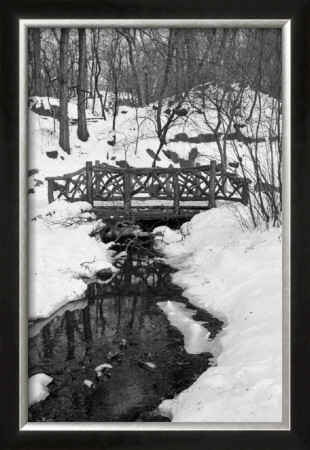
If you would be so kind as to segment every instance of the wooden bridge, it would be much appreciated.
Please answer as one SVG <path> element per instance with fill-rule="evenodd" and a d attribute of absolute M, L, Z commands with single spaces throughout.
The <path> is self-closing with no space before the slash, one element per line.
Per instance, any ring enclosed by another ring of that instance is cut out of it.
<path fill-rule="evenodd" d="M 240 177 L 234 173 L 222 170 L 221 165 L 217 165 L 215 161 L 211 161 L 210 165 L 188 168 L 119 168 L 96 162 L 94 166 L 91 162 L 87 162 L 85 167 L 75 172 L 55 177 L 47 177 L 48 185 L 48 199 L 49 203 L 62 197 L 70 202 L 79 201 L 86 201 L 92 204 L 94 208 L 100 210 L 102 215 L 108 217 L 113 215 L 144 218 L 192 216 L 200 210 L 214 208 L 216 200 L 226 200 L 247 204 L 249 193 L 249 180 Z"/>

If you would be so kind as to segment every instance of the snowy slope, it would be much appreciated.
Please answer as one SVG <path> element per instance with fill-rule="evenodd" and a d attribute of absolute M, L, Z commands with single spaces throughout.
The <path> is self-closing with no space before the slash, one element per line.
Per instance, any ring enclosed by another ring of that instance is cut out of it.
<path fill-rule="evenodd" d="M 31 203 L 39 207 L 47 204 L 47 189 L 44 177 L 62 175 L 82 168 L 87 160 L 104 162 L 111 165 L 117 166 L 118 161 L 127 161 L 132 167 L 150 167 L 153 162 L 152 152 L 155 153 L 160 144 L 156 132 L 156 103 L 143 108 L 136 108 L 120 105 L 116 119 L 116 143 L 114 147 L 108 144 L 112 130 L 113 114 L 110 108 L 106 114 L 106 121 L 99 114 L 99 103 L 93 115 L 89 108 L 87 111 L 89 138 L 87 142 L 81 142 L 77 137 L 77 124 L 70 122 L 69 126 L 71 154 L 67 154 L 59 146 L 59 122 L 50 117 L 36 113 L 29 107 L 29 170 L 36 169 L 40 171 L 29 178 L 29 188 L 34 190 L 35 194 L 30 195 Z M 187 160 L 192 151 L 198 156 L 190 164 L 208 164 L 210 159 L 220 162 L 220 156 L 216 142 L 199 142 L 199 136 L 213 134 L 211 129 L 216 124 L 217 112 L 211 100 L 216 93 L 221 92 L 221 88 L 209 84 L 193 89 L 183 106 L 187 111 L 187 115 L 176 120 L 168 131 L 165 152 L 161 152 L 157 163 L 159 167 L 180 167 L 180 159 Z M 265 142 L 258 143 L 257 150 L 261 162 L 265 161 L 266 171 L 270 163 L 270 157 L 277 164 L 277 156 L 275 150 L 271 148 L 270 137 L 276 137 L 276 107 L 274 98 L 261 94 L 253 109 L 251 119 L 248 121 L 255 93 L 247 87 L 236 119 L 246 127 L 242 132 L 247 136 L 264 138 Z M 235 162 L 242 156 L 246 172 L 249 176 L 255 171 L 245 142 L 227 140 L 227 149 L 228 161 Z M 35 97 L 30 99 L 49 113 L 51 105 L 57 107 L 59 103 L 58 99 L 43 97 Z M 76 99 L 71 99 L 68 105 L 69 119 L 76 119 L 77 115 Z M 165 113 L 171 103 L 171 99 L 166 99 L 163 106 L 162 122 L 164 125 L 169 115 Z M 231 88 L 231 96 L 237 96 L 240 87 L 234 84 Z M 200 97 L 202 92 L 206 93 L 207 101 L 203 110 Z M 227 125 L 227 117 L 223 117 L 223 123 L 218 131 L 222 133 Z M 56 152 L 56 159 L 47 156 L 47 152 Z M 167 157 L 169 151 L 175 153 L 175 157 Z M 182 133 L 185 138 L 178 138 Z M 206 113 L 206 121 L 202 112 Z M 192 143 L 190 139 L 197 139 Z"/>
<path fill-rule="evenodd" d="M 195 216 L 189 224 L 185 224 L 180 232 L 170 232 L 162 239 L 168 244 L 164 244 L 160 235 L 156 236 L 160 246 L 164 249 L 168 262 L 179 270 L 173 277 L 173 281 L 185 289 L 184 294 L 194 304 L 224 318 L 226 325 L 219 338 L 222 349 L 215 366 L 210 368 L 188 389 L 173 400 L 166 400 L 160 405 L 160 410 L 177 422 L 187 421 L 210 422 L 256 422 L 281 421 L 282 351 L 282 322 L 281 229 L 259 232 L 242 231 L 236 218 L 233 208 L 224 205 L 218 208 Z"/>
<path fill-rule="evenodd" d="M 30 260 L 29 265 L 29 319 L 46 318 L 56 310 L 68 302 L 82 297 L 88 285 L 80 277 L 90 277 L 103 268 L 109 268 L 115 270 L 111 263 L 111 257 L 108 251 L 108 245 L 99 242 L 89 235 L 102 227 L 102 222 L 94 220 L 94 215 L 88 212 L 92 205 L 85 202 L 68 203 L 64 201 L 57 201 L 46 207 L 42 208 L 38 216 L 30 216 L 29 237 Z"/>

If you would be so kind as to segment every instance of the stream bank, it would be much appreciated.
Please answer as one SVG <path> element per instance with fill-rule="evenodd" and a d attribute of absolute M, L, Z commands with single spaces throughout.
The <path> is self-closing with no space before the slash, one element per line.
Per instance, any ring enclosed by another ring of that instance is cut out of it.
<path fill-rule="evenodd" d="M 171 282 L 171 275 L 175 270 L 158 259 L 151 245 L 127 246 L 127 256 L 116 258 L 115 265 L 120 270 L 109 279 L 89 283 L 83 304 L 77 301 L 77 307 L 55 316 L 29 339 L 29 376 L 39 373 L 46 373 L 54 379 L 48 388 L 50 395 L 44 400 L 31 406 L 29 412 L 29 421 L 98 421 L 102 422 L 117 421 L 168 421 L 157 412 L 157 406 L 165 399 L 171 399 L 188 387 L 208 368 L 213 355 L 202 348 L 192 347 L 189 354 L 186 341 L 188 337 L 170 322 L 162 306 L 172 307 L 181 314 L 181 321 L 190 319 L 205 340 L 213 339 L 221 329 L 223 323 L 202 309 L 193 306 L 182 294 L 182 289 Z M 102 371 L 94 370 L 103 364 L 107 365 Z"/>

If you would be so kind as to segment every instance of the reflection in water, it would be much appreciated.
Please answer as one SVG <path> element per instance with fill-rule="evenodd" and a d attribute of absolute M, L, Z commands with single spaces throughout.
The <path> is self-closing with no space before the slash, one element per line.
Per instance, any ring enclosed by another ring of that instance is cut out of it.
<path fill-rule="evenodd" d="M 39 372 L 43 372 L 53 377 L 54 381 L 50 386 L 51 395 L 44 401 L 34 405 L 30 409 L 29 421 L 114 421 L 159 420 L 146 414 L 151 411 L 165 398 L 171 398 L 177 393 L 189 386 L 208 366 L 209 353 L 198 355 L 190 355 L 185 352 L 182 334 L 170 325 L 165 315 L 157 305 L 157 302 L 171 300 L 188 304 L 188 300 L 183 297 L 179 288 L 171 283 L 171 268 L 144 255 L 129 252 L 128 258 L 116 262 L 121 271 L 107 284 L 92 283 L 87 287 L 87 305 L 83 309 L 67 310 L 63 315 L 53 317 L 29 343 L 29 376 Z M 213 336 L 219 331 L 222 323 L 204 311 L 198 311 L 199 320 L 205 320 L 211 328 Z M 94 370 L 97 366 L 107 362 L 112 363 L 111 377 L 97 377 Z M 120 350 L 119 343 L 121 339 L 127 339 L 128 347 Z M 91 389 L 83 385 L 85 379 L 93 382 Z M 154 363 L 155 368 L 149 367 L 144 362 Z"/>

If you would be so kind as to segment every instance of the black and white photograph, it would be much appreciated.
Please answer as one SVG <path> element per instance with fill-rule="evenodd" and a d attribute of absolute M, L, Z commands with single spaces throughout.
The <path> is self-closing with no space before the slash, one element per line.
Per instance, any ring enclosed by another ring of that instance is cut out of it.
<path fill-rule="evenodd" d="M 36 25 L 27 31 L 27 118 L 28 122 L 27 165 L 27 185 L 29 248 L 28 281 L 28 422 L 76 423 L 149 422 L 262 424 L 281 423 L 284 419 L 283 358 L 283 207 L 283 145 L 282 141 L 283 77 L 283 29 L 274 27 L 70 27 L 58 28 Z"/>

